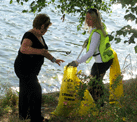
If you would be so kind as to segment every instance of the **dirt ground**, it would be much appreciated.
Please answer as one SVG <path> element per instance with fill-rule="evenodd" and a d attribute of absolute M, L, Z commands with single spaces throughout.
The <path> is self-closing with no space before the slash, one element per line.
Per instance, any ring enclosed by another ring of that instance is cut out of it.
<path fill-rule="evenodd" d="M 51 116 L 51 112 L 53 112 L 56 108 L 56 107 L 58 104 L 59 92 L 54 92 L 45 94 L 44 95 L 50 96 L 56 99 L 52 102 L 45 104 L 43 104 L 41 110 L 42 110 L 42 114 L 44 117 L 45 118 L 50 119 L 52 115 Z"/>

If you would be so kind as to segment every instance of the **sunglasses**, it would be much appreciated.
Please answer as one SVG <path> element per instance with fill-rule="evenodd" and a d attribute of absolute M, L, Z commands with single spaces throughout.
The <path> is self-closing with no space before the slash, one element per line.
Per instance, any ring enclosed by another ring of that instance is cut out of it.
<path fill-rule="evenodd" d="M 44 23 L 45 27 L 46 30 L 47 26 L 51 26 L 52 24 L 50 21 L 50 19 L 46 20 L 45 21 Z"/>
<path fill-rule="evenodd" d="M 95 12 L 98 17 L 97 10 L 96 9 L 92 9 L 92 8 L 88 10 L 88 14 L 89 13 Z"/>

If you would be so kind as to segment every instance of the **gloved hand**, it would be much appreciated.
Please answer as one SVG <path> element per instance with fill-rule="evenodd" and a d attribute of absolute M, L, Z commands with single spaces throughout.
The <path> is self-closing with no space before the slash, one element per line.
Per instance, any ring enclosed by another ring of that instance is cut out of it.
<path fill-rule="evenodd" d="M 77 61 L 73 61 L 67 65 L 67 67 L 71 66 L 76 67 L 78 66 L 78 62 Z"/>
<path fill-rule="evenodd" d="M 88 38 L 84 41 L 84 45 L 83 43 L 82 48 L 86 48 L 88 43 L 89 38 Z"/>

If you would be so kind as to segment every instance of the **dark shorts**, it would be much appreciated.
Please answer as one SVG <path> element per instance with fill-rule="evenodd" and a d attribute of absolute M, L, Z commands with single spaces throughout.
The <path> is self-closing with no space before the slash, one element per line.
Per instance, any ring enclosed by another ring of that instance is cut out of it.
<path fill-rule="evenodd" d="M 99 78 L 101 74 L 105 74 L 106 72 L 112 64 L 113 60 L 112 58 L 111 60 L 105 63 L 94 63 L 91 69 L 91 74 L 94 78 L 96 75 L 96 79 L 98 79 Z"/>

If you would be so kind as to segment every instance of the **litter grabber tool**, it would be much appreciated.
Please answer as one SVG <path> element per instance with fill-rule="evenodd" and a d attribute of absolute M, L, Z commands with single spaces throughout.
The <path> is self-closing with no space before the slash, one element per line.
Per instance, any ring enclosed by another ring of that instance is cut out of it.
<path fill-rule="evenodd" d="M 67 54 L 67 55 L 71 53 L 71 51 L 66 51 L 54 50 L 49 50 L 47 51 L 54 52 L 62 52 Z"/>
<path fill-rule="evenodd" d="M 83 43 L 82 48 L 86 48 L 88 43 L 89 38 L 88 38 L 84 41 L 84 45 Z"/>
<path fill-rule="evenodd" d="M 77 67 L 78 66 L 75 61 L 73 61 L 67 65 L 67 67 L 72 66 Z M 83 51 L 85 47 L 82 47 L 82 49 L 80 53 L 77 58 L 78 59 Z"/>
<path fill-rule="evenodd" d="M 76 67 L 79 65 L 74 61 L 73 61 L 67 65 L 67 67 L 71 66 Z M 83 47 L 80 53 L 77 58 L 78 59 L 79 58 L 81 54 L 84 49 Z"/>
<path fill-rule="evenodd" d="M 80 53 L 77 58 L 78 59 L 83 51 L 84 49 L 83 47 Z"/>
<path fill-rule="evenodd" d="M 90 38 L 87 38 L 84 42 L 83 46 L 82 44 L 82 49 L 80 53 L 77 58 L 78 59 L 83 51 L 84 49 L 84 47 L 85 49 L 88 43 L 88 39 Z"/>

